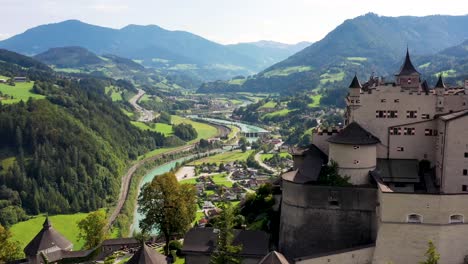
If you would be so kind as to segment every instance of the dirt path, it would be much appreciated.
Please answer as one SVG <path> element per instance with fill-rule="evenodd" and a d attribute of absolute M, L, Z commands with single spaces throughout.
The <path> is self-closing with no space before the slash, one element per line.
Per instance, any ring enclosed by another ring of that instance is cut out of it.
<path fill-rule="evenodd" d="M 259 152 L 255 155 L 255 159 L 259 164 L 262 167 L 266 169 L 275 173 L 279 172 L 276 169 L 269 166 L 262 161 L 261 158 L 260 154 L 263 152 L 261 151 Z"/>

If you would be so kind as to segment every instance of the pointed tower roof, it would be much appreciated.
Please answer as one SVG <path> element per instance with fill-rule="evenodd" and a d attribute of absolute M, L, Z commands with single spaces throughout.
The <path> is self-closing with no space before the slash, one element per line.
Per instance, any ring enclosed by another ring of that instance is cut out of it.
<path fill-rule="evenodd" d="M 379 143 L 380 141 L 379 139 L 363 128 L 356 122 L 352 122 L 337 134 L 331 137 L 326 141 L 337 144 L 354 145 L 370 145 Z"/>
<path fill-rule="evenodd" d="M 446 87 L 444 81 L 443 83 L 442 74 L 440 74 L 437 82 L 435 88 L 444 88 Z"/>
<path fill-rule="evenodd" d="M 166 264 L 170 263 L 167 257 L 164 255 L 149 247 L 144 243 L 143 244 L 137 252 L 128 260 L 127 264 Z"/>
<path fill-rule="evenodd" d="M 289 261 L 280 253 L 276 251 L 272 251 L 264 257 L 258 264 L 289 264 Z"/>
<path fill-rule="evenodd" d="M 349 87 L 350 88 L 362 88 L 362 87 L 358 79 L 356 73 Z"/>
<path fill-rule="evenodd" d="M 40 251 L 51 248 L 56 246 L 63 250 L 71 250 L 73 246 L 71 242 L 64 237 L 52 227 L 51 222 L 47 216 L 43 224 L 43 228 L 39 232 L 24 249 L 24 253 L 28 256 L 36 256 Z"/>
<path fill-rule="evenodd" d="M 403 65 L 402 65 L 398 74 L 396 74 L 397 76 L 406 75 L 419 74 L 417 75 L 421 74 L 416 70 L 411 61 L 408 48 L 407 49 L 406 56 Z"/>

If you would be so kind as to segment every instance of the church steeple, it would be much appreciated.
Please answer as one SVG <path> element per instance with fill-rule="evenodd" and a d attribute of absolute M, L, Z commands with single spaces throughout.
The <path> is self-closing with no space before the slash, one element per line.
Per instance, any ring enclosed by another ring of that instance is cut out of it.
<path fill-rule="evenodd" d="M 362 88 L 362 87 L 358 79 L 356 73 L 349 87 L 350 88 L 360 88 L 358 89 Z"/>
<path fill-rule="evenodd" d="M 399 74 L 398 72 L 397 76 L 407 75 L 420 74 L 415 68 L 412 63 L 409 52 L 409 49 L 407 48 L 406 56 L 403 64 L 400 69 Z"/>
<path fill-rule="evenodd" d="M 445 87 L 445 83 L 444 83 L 442 78 L 442 74 L 440 74 L 437 82 L 435 86 L 435 88 L 443 88 L 445 89 L 446 85 Z"/>

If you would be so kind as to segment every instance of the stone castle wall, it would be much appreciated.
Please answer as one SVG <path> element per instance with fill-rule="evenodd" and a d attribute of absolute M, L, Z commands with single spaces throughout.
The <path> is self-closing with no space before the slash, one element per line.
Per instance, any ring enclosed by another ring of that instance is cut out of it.
<path fill-rule="evenodd" d="M 375 242 L 376 230 L 375 212 L 377 197 L 377 190 L 369 188 L 334 187 L 299 184 L 283 181 L 283 194 L 282 198 L 279 241 L 279 250 L 288 258 L 294 258 L 301 257 L 369 244 Z"/>

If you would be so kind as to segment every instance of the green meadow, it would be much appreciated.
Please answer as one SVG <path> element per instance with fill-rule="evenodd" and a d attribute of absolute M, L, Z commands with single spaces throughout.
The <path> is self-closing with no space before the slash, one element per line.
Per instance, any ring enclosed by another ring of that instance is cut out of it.
<path fill-rule="evenodd" d="M 21 100 L 26 101 L 31 97 L 31 98 L 36 99 L 41 99 L 45 98 L 45 96 L 37 94 L 36 94 L 31 91 L 34 84 L 34 82 L 17 82 L 14 87 L 7 84 L 1 83 L 0 84 L 0 91 L 3 95 L 7 95 L 8 97 L 12 97 L 14 98 L 1 99 L 2 104 L 8 104 L 17 103 L 21 101 Z"/>

